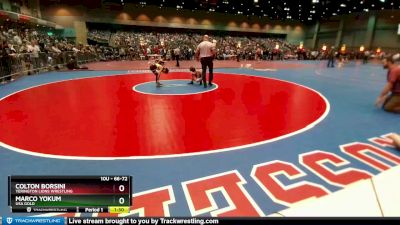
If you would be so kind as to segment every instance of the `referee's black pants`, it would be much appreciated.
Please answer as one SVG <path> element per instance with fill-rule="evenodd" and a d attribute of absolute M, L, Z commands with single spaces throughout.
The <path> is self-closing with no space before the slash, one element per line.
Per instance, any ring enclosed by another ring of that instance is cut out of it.
<path fill-rule="evenodd" d="M 176 62 L 176 67 L 180 67 L 179 60 L 180 60 L 180 56 L 178 55 L 175 56 Z"/>
<path fill-rule="evenodd" d="M 211 86 L 213 79 L 213 57 L 202 57 L 200 60 L 202 67 L 202 80 L 205 87 L 207 86 L 206 71 L 208 66 L 209 70 L 209 83 Z"/>

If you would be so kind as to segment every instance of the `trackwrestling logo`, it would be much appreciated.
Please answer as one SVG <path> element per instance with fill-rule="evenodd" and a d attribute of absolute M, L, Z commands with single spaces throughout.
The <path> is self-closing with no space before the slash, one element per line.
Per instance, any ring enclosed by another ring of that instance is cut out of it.
<path fill-rule="evenodd" d="M 6 219 L 6 223 L 10 225 L 36 225 L 45 224 L 60 225 L 64 225 L 65 219 L 61 217 L 55 218 L 43 217 L 39 218 L 25 217 L 7 217 Z M 4 223 L 4 219 L 3 217 L 3 221 Z"/>

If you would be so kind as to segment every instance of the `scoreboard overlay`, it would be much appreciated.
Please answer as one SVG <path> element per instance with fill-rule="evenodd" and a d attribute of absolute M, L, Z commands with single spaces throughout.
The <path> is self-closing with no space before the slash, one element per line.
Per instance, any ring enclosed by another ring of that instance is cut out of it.
<path fill-rule="evenodd" d="M 12 212 L 30 213 L 45 212 L 73 212 L 96 213 L 104 213 L 109 212 L 115 207 L 129 207 L 133 204 L 131 195 L 132 191 L 131 180 L 131 176 L 9 176 L 9 194 L 8 203 Z"/>

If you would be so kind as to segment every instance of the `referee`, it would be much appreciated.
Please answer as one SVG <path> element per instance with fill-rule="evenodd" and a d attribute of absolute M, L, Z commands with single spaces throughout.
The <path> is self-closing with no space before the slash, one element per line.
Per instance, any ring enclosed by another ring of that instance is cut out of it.
<path fill-rule="evenodd" d="M 198 45 L 196 52 L 196 59 L 201 61 L 202 69 L 202 83 L 204 84 L 204 88 L 207 88 L 207 83 L 206 74 L 207 66 L 209 69 L 209 80 L 208 85 L 211 86 L 214 84 L 212 83 L 213 77 L 213 61 L 215 53 L 215 48 L 214 44 L 209 41 L 209 37 L 208 35 L 204 35 L 203 37 L 203 41 Z"/>

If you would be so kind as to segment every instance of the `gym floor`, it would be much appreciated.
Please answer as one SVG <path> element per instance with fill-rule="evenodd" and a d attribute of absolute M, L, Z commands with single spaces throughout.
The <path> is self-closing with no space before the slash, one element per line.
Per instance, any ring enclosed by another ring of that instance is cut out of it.
<path fill-rule="evenodd" d="M 399 115 L 387 113 L 375 107 L 374 102 L 385 84 L 386 72 L 379 63 L 363 65 L 358 62 L 350 62 L 339 68 L 328 69 L 323 61 L 247 62 L 217 61 L 213 87 L 204 88 L 198 84 L 189 85 L 190 74 L 187 68 L 197 62 L 183 61 L 180 68 L 174 68 L 173 62 L 166 63 L 172 72 L 161 77 L 163 87 L 155 88 L 154 77 L 146 68 L 147 62 L 133 62 L 121 61 L 88 64 L 89 71 L 73 71 L 51 72 L 21 78 L 11 83 L 0 86 L 0 167 L 3 175 L 0 181 L 0 212 L 11 214 L 7 205 L 7 175 L 131 175 L 133 179 L 133 205 L 128 215 L 151 216 L 261 216 L 274 215 L 287 216 L 283 212 L 307 200 L 329 196 L 356 183 L 370 179 L 400 164 L 400 152 L 394 149 L 383 135 L 400 132 Z M 348 215 L 361 216 L 355 211 Z"/>

